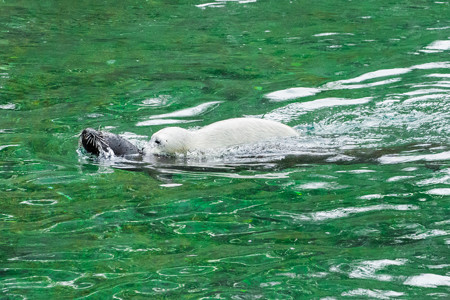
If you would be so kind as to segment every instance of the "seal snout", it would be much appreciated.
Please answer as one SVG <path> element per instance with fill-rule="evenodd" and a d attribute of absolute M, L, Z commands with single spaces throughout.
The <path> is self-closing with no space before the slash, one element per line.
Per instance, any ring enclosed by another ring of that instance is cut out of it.
<path fill-rule="evenodd" d="M 105 155 L 108 157 L 111 155 L 122 156 L 127 155 L 142 154 L 142 151 L 134 145 L 129 141 L 124 138 L 112 133 L 99 131 L 91 128 L 85 128 L 81 133 L 80 137 L 81 143 L 84 149 L 89 153 L 93 154 L 97 156 L 101 155 Z"/>
<path fill-rule="evenodd" d="M 82 131 L 81 136 L 81 141 L 82 145 L 87 152 L 97 155 L 99 155 L 101 150 L 103 137 L 102 136 L 101 132 L 91 128 L 87 128 Z"/>

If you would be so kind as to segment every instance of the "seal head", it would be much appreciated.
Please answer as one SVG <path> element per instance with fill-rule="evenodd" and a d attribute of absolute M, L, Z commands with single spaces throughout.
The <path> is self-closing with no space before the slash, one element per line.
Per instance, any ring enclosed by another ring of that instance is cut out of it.
<path fill-rule="evenodd" d="M 153 154 L 164 154 L 185 153 L 190 150 L 193 143 L 192 139 L 193 139 L 191 132 L 185 129 L 178 127 L 168 127 L 170 128 L 165 128 L 153 134 L 150 140 L 150 146 Z"/>
<path fill-rule="evenodd" d="M 91 128 L 87 128 L 82 131 L 80 138 L 80 142 L 83 147 L 87 152 L 97 156 L 104 154 L 112 154 L 116 156 L 135 155 L 142 154 L 142 151 L 130 142 L 124 138 L 112 133 L 99 131 Z"/>

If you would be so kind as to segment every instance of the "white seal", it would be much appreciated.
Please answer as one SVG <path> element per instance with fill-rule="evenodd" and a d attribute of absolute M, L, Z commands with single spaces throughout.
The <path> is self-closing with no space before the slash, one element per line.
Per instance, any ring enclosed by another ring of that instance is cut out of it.
<path fill-rule="evenodd" d="M 218 149 L 243 144 L 250 144 L 274 138 L 297 136 L 299 135 L 293 128 L 275 121 L 252 118 L 235 118 L 221 121 L 214 123 L 197 130 L 188 130 L 178 127 L 173 127 L 165 128 L 153 134 L 150 141 L 150 148 L 152 153 L 171 154 L 181 153 L 181 154 L 193 151 L 204 151 L 210 149 Z"/>

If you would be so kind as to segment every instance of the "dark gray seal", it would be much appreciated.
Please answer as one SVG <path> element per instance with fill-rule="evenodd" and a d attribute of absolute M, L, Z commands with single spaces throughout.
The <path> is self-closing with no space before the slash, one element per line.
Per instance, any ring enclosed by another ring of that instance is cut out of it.
<path fill-rule="evenodd" d="M 139 155 L 143 155 L 143 149 L 140 149 L 136 146 L 126 139 L 118 135 L 109 132 L 103 131 L 98 131 L 94 129 L 90 128 L 85 128 L 82 132 L 80 136 L 80 140 L 81 144 L 86 151 L 94 155 L 98 156 L 106 154 L 113 154 L 116 156 Z"/>

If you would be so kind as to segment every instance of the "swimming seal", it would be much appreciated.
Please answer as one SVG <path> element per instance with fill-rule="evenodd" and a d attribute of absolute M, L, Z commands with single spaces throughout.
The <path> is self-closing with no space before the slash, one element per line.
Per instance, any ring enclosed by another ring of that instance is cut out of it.
<path fill-rule="evenodd" d="M 234 118 L 213 123 L 197 130 L 188 130 L 178 127 L 171 127 L 163 129 L 153 134 L 150 141 L 150 145 L 151 152 L 158 154 L 169 154 L 184 153 L 197 150 L 204 151 L 210 149 L 224 148 L 237 145 L 254 143 L 278 137 L 285 137 L 298 136 L 298 133 L 292 128 L 288 126 L 274 121 L 254 118 Z"/>
<path fill-rule="evenodd" d="M 112 133 L 103 131 L 98 131 L 94 129 L 90 128 L 85 128 L 82 132 L 80 136 L 80 140 L 81 144 L 86 151 L 94 155 L 98 156 L 102 154 L 111 154 L 116 156 L 137 155 L 142 154 L 142 150 L 140 149 L 124 138 Z"/>

